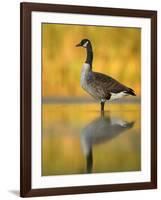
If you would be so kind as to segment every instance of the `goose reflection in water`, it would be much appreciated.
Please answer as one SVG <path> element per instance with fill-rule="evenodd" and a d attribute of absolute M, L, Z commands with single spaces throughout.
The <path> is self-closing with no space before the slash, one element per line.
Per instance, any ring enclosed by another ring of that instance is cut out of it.
<path fill-rule="evenodd" d="M 106 116 L 102 115 L 101 117 L 97 118 L 93 121 L 88 124 L 82 129 L 81 136 L 81 143 L 84 155 L 85 155 L 87 162 L 87 173 L 91 173 L 92 172 L 93 162 L 93 158 L 92 149 L 93 145 L 95 145 L 103 143 L 108 141 L 116 137 L 120 134 L 127 130 L 132 128 L 135 122 L 134 121 L 130 122 L 124 121 L 122 119 L 110 117 L 110 115 Z"/>

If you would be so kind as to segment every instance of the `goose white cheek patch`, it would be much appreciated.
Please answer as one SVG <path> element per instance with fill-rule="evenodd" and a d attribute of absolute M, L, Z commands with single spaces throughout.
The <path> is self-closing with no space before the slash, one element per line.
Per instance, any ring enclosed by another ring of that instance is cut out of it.
<path fill-rule="evenodd" d="M 87 47 L 88 41 L 82 45 L 84 46 L 82 47 Z"/>

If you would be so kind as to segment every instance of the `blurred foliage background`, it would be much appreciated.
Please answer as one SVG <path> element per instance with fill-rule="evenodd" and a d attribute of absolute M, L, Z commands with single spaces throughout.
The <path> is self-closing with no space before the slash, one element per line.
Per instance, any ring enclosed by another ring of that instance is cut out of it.
<path fill-rule="evenodd" d="M 42 24 L 42 73 L 42 88 L 43 98 L 52 97 L 90 97 L 80 86 L 80 77 L 81 69 L 86 57 L 86 53 L 85 49 L 75 47 L 76 44 L 80 42 L 83 38 L 87 38 L 91 40 L 94 54 L 93 70 L 96 71 L 107 74 L 115 78 L 124 84 L 132 88 L 136 91 L 138 97 L 140 94 L 140 83 L 141 79 L 140 75 L 141 67 L 141 29 L 137 28 L 104 27 L 92 26 L 69 25 L 53 24 Z"/>

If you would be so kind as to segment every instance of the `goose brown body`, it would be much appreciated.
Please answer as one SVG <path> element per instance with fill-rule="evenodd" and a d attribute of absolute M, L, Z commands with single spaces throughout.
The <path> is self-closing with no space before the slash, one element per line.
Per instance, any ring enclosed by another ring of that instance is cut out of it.
<path fill-rule="evenodd" d="M 89 67 L 88 64 L 84 64 L 83 67 L 81 77 L 81 85 L 83 88 L 85 90 L 96 99 L 99 100 L 112 100 L 125 96 L 132 94 L 130 95 L 135 95 L 133 90 L 118 82 L 118 81 L 107 75 L 105 75 L 101 73 L 96 72 L 92 72 Z"/>

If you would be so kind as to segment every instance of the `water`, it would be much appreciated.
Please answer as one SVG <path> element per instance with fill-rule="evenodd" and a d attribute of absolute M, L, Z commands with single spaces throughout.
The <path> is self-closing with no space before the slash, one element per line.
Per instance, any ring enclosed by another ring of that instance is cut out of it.
<path fill-rule="evenodd" d="M 104 116 L 100 115 L 100 106 L 97 104 L 87 103 L 89 104 L 43 104 L 42 109 L 42 123 L 43 121 L 42 130 L 42 176 L 73 174 L 114 172 L 133 171 L 141 170 L 141 142 L 140 119 L 140 104 L 114 104 L 106 105 Z"/>

